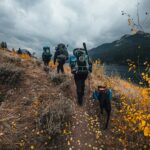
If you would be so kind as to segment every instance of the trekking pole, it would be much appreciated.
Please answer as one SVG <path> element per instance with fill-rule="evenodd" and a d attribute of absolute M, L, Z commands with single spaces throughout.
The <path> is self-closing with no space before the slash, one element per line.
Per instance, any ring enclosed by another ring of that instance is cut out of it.
<path fill-rule="evenodd" d="M 83 43 L 83 46 L 87 55 L 88 55 L 87 46 L 86 48 L 86 43 Z"/>

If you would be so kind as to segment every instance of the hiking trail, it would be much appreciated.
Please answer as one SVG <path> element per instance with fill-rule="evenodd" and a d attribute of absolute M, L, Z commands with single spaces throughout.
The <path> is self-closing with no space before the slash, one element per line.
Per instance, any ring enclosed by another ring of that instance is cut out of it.
<path fill-rule="evenodd" d="M 72 117 L 72 122 L 70 126 L 68 126 L 68 134 L 66 139 L 68 147 L 69 150 L 93 150 L 99 150 L 104 148 L 107 139 L 112 137 L 111 136 L 109 130 L 103 130 L 105 118 L 107 116 L 104 116 L 100 118 L 99 110 L 94 110 L 95 106 L 93 105 L 100 105 L 99 104 L 99 102 L 95 102 L 95 104 L 93 104 L 92 100 L 90 98 L 90 90 L 89 83 L 90 82 L 86 81 L 86 87 L 84 99 L 83 104 L 83 106 L 79 106 L 77 103 L 76 96 L 76 88 L 74 82 L 72 78 L 72 83 L 73 83 L 71 88 L 72 90 L 72 99 L 74 102 L 74 114 Z M 109 141 L 108 143 L 108 148 L 109 146 Z"/>

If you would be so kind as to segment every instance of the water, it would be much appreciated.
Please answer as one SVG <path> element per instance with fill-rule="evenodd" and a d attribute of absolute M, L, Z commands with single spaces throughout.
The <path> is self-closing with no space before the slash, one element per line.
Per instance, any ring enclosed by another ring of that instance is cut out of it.
<path fill-rule="evenodd" d="M 109 76 L 113 75 L 117 76 L 116 75 L 122 78 L 123 79 L 127 80 L 131 79 L 131 81 L 135 83 L 140 83 L 138 82 L 142 81 L 141 74 L 143 72 L 145 68 L 144 67 L 140 67 L 135 70 L 131 71 L 129 71 L 129 67 L 128 66 L 118 65 L 104 65 L 104 68 L 105 74 Z"/>

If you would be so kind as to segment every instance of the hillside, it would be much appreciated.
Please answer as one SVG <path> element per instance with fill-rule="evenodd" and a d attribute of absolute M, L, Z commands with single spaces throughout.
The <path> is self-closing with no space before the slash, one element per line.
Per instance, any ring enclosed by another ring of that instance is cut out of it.
<path fill-rule="evenodd" d="M 83 107 L 79 107 L 76 103 L 76 91 L 73 78 L 67 65 L 65 67 L 66 75 L 57 75 L 56 73 L 55 66 L 50 62 L 51 70 L 48 74 L 40 61 L 26 56 L 18 55 L 16 53 L 0 49 L 0 130 L 0 149 L 4 150 L 11 149 L 33 149 L 37 150 L 39 149 L 46 150 L 44 149 L 57 150 L 74 150 L 79 149 L 83 150 L 114 149 L 148 149 L 149 145 L 150 127 L 150 110 L 149 112 L 150 100 L 147 91 L 150 89 L 145 89 L 132 84 L 117 77 L 108 77 L 104 75 L 103 68 L 98 68 L 95 63 L 93 67 L 93 73 L 87 80 Z M 103 130 L 105 117 L 100 115 L 99 105 L 98 101 L 93 102 L 91 98 L 91 93 L 98 85 L 105 85 L 112 88 L 113 92 L 112 111 L 109 127 L 107 130 Z"/>
<path fill-rule="evenodd" d="M 99 46 L 90 50 L 89 52 L 90 56 L 94 59 L 99 59 L 103 61 L 104 62 L 108 63 L 123 64 L 127 64 L 126 60 L 129 59 L 133 60 L 134 62 L 142 64 L 145 60 L 149 60 L 150 62 L 150 35 L 149 33 L 139 32 L 133 35 L 125 35 L 118 40 L 111 43 L 106 43 Z"/>

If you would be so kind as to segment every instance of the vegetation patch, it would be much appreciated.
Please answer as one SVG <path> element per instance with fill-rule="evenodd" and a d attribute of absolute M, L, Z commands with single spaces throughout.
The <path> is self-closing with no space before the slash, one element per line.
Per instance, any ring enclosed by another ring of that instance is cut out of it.
<path fill-rule="evenodd" d="M 64 82 L 66 81 L 67 76 L 62 74 L 50 73 L 49 77 L 50 81 L 52 81 L 55 85 L 59 85 Z"/>
<path fill-rule="evenodd" d="M 7 63 L 3 63 L 1 64 L 0 65 L 0 83 L 3 84 L 13 86 L 17 85 L 21 79 L 21 78 L 23 74 L 23 70 L 15 65 L 13 64 Z"/>
<path fill-rule="evenodd" d="M 21 63 L 21 59 L 20 58 L 12 57 L 8 57 L 6 56 L 3 58 L 6 63 L 10 63 L 18 65 Z"/>
<path fill-rule="evenodd" d="M 54 135 L 61 132 L 62 127 L 63 127 L 65 122 L 69 121 L 72 114 L 73 114 L 72 109 L 72 104 L 71 100 L 67 99 L 66 97 L 60 96 L 60 99 L 58 99 L 52 104 L 51 104 L 40 118 L 40 124 L 42 128 L 46 130 L 49 135 Z"/>

